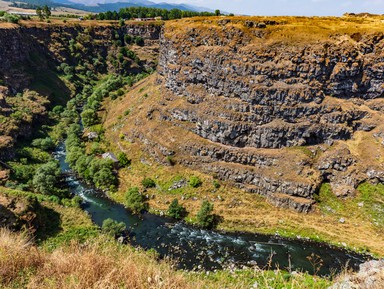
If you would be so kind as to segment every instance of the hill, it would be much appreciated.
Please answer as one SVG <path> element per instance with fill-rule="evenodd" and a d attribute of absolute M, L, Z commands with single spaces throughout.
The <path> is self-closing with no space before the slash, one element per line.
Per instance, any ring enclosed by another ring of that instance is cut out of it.
<path fill-rule="evenodd" d="M 34 9 L 38 6 L 48 5 L 48 6 L 56 9 L 61 7 L 62 8 L 69 8 L 83 11 L 96 13 L 110 11 L 117 11 L 122 8 L 133 7 L 146 7 L 164 9 L 178 9 L 184 11 L 191 11 L 202 12 L 204 11 L 213 12 L 211 9 L 199 7 L 194 6 L 185 4 L 173 4 L 164 2 L 162 3 L 155 3 L 150 1 L 144 0 L 115 1 L 80 1 L 58 0 L 23 0 L 17 3 L 17 7 Z"/>

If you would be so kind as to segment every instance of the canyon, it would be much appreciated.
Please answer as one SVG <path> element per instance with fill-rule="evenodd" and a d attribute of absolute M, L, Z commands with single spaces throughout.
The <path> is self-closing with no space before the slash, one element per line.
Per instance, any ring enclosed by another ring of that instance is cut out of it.
<path fill-rule="evenodd" d="M 215 19 L 191 19 L 168 22 L 164 25 L 142 24 L 93 26 L 88 24 L 68 25 L 47 25 L 43 27 L 19 27 L 0 29 L 0 76 L 3 86 L 1 100 L 3 115 L 10 115 L 7 99 L 34 83 L 35 71 L 52 70 L 63 61 L 70 64 L 74 61 L 68 43 L 74 38 L 85 68 L 96 58 L 107 59 L 105 70 L 119 73 L 119 69 L 110 64 L 118 52 L 113 43 L 127 34 L 142 37 L 146 44 L 135 52 L 144 60 L 140 65 L 131 64 L 132 71 L 148 68 L 158 68 L 151 78 L 159 97 L 150 98 L 132 110 L 119 131 L 127 141 L 140 143 L 143 149 L 160 163 L 167 164 L 167 158 L 174 158 L 178 163 L 207 173 L 249 192 L 263 195 L 275 205 L 294 209 L 300 212 L 309 212 L 322 183 L 329 182 L 335 195 L 343 197 L 354 195 L 356 187 L 363 182 L 379 183 L 384 181 L 383 152 L 384 135 L 382 109 L 384 105 L 382 89 L 384 33 L 380 32 L 380 22 L 375 19 L 346 18 L 340 20 L 344 28 L 334 31 L 332 18 L 318 19 L 316 24 L 308 25 L 308 19 L 295 20 L 293 25 L 293 18 L 221 17 Z M 1 153 L 4 158 L 11 156 L 9 148 L 23 132 L 21 125 L 2 139 L 7 141 Z M 118 106 L 110 109 L 107 120 L 126 108 Z M 50 99 L 55 92 L 43 89 L 39 93 Z M 65 88 L 58 79 L 58 87 Z"/>

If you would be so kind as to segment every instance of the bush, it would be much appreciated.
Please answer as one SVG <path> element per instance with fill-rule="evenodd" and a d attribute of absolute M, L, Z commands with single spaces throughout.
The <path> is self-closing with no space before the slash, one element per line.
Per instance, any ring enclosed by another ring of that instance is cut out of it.
<path fill-rule="evenodd" d="M 64 108 L 60 105 L 56 105 L 52 110 L 53 113 L 57 115 L 61 114 L 64 110 Z"/>
<path fill-rule="evenodd" d="M 120 152 L 117 157 L 119 161 L 120 166 L 122 167 L 126 167 L 130 165 L 131 163 L 131 161 L 124 152 Z"/>
<path fill-rule="evenodd" d="M 141 46 L 145 45 L 144 44 L 144 39 L 142 37 L 138 36 L 136 37 L 135 37 L 134 41 L 136 45 Z"/>
<path fill-rule="evenodd" d="M 173 156 L 169 155 L 166 157 L 166 159 L 167 163 L 172 166 L 174 166 L 176 163 Z"/>
<path fill-rule="evenodd" d="M 126 44 L 128 44 L 132 43 L 132 36 L 127 34 L 124 36 L 124 40 Z"/>
<path fill-rule="evenodd" d="M 95 173 L 93 177 L 93 182 L 97 188 L 115 190 L 117 182 L 117 178 L 116 177 L 113 173 L 112 169 L 111 169 L 107 167 L 103 167 Z"/>
<path fill-rule="evenodd" d="M 6 22 L 8 22 L 16 24 L 19 22 L 20 18 L 20 16 L 6 13 L 5 12 L 3 16 Z"/>
<path fill-rule="evenodd" d="M 220 183 L 216 180 L 214 180 L 213 183 L 214 188 L 219 189 L 221 187 Z"/>
<path fill-rule="evenodd" d="M 55 147 L 55 145 L 53 141 L 50 137 L 45 137 L 47 138 L 42 138 L 34 139 L 32 142 L 32 146 L 37 147 L 45 151 L 49 151 L 54 149 Z"/>
<path fill-rule="evenodd" d="M 196 188 L 202 185 L 202 182 L 199 177 L 193 176 L 191 178 L 190 176 L 189 184 L 191 187 Z"/>
<path fill-rule="evenodd" d="M 144 178 L 141 183 L 142 184 L 144 188 L 152 188 L 156 187 L 156 184 L 154 180 L 150 178 Z"/>
<path fill-rule="evenodd" d="M 137 187 L 133 187 L 128 190 L 128 191 L 125 196 L 125 204 L 127 208 L 131 210 L 134 214 L 137 214 L 144 210 L 148 209 L 148 205 L 145 201 L 145 200 L 144 196 L 140 194 L 139 190 Z"/>
<path fill-rule="evenodd" d="M 197 214 L 197 221 L 200 226 L 204 228 L 211 228 L 214 226 L 215 220 L 215 216 L 212 214 L 213 210 L 213 204 L 212 204 L 207 201 L 203 201 L 203 202 L 199 211 Z"/>
<path fill-rule="evenodd" d="M 97 123 L 98 121 L 98 117 L 96 111 L 92 109 L 85 109 L 81 114 L 82 121 L 85 127 L 88 127 L 93 125 Z"/>
<path fill-rule="evenodd" d="M 58 163 L 54 161 L 52 161 L 43 165 L 37 169 L 33 177 L 32 183 L 36 191 L 43 194 L 51 195 L 56 193 L 57 192 L 57 188 L 56 186 L 61 172 Z"/>
<path fill-rule="evenodd" d="M 102 229 L 101 227 L 102 231 L 103 232 L 114 237 L 121 235 L 126 229 L 126 225 L 122 222 L 118 223 L 118 222 L 110 218 L 103 220 Z"/>
<path fill-rule="evenodd" d="M 187 212 L 185 208 L 181 205 L 179 204 L 177 199 L 174 199 L 170 205 L 167 212 L 168 216 L 169 216 L 175 219 L 181 219 L 186 216 Z"/>

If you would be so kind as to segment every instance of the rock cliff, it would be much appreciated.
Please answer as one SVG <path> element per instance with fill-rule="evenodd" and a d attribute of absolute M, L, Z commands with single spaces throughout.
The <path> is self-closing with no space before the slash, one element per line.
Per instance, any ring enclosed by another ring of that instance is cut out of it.
<path fill-rule="evenodd" d="M 139 111 L 133 111 L 130 120 L 137 125 L 123 130 L 129 140 L 139 139 L 148 151 L 160 161 L 171 155 L 181 163 L 213 174 L 223 180 L 229 180 L 248 191 L 263 194 L 275 204 L 305 212 L 309 211 L 321 182 L 330 182 L 335 193 L 341 197 L 353 194 L 357 185 L 363 181 L 382 182 L 384 169 L 383 165 L 382 124 L 384 62 L 383 57 L 384 35 L 381 31 L 380 23 L 374 19 L 348 18 L 325 18 L 321 19 L 299 18 L 221 18 L 183 20 L 166 23 L 160 39 L 160 53 L 157 82 L 161 93 L 156 102 L 146 101 Z"/>

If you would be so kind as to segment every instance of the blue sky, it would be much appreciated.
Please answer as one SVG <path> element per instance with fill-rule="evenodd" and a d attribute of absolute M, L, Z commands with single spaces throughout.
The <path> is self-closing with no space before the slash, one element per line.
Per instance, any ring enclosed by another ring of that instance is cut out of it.
<path fill-rule="evenodd" d="M 334 15 L 339 16 L 346 12 L 368 12 L 378 14 L 384 14 L 384 0 L 150 0 L 158 3 L 162 2 L 175 3 L 183 3 L 206 7 L 213 9 L 220 9 L 224 11 L 241 14 L 254 15 L 309 15 L 307 16 L 316 15 L 320 16 L 329 15 Z"/>

